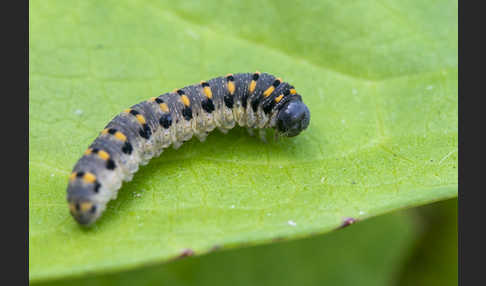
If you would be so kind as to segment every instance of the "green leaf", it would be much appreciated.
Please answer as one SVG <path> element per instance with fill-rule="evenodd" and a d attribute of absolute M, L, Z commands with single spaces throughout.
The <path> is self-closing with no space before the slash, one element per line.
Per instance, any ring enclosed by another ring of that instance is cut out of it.
<path fill-rule="evenodd" d="M 183 1 L 30 1 L 29 65 L 30 98 L 29 115 L 29 273 L 31 281 L 132 268 L 143 264 L 167 261 L 185 253 L 204 254 L 217 247 L 229 248 L 263 243 L 278 239 L 299 238 L 336 229 L 348 218 L 363 219 L 396 210 L 457 196 L 457 3 L 453 1 L 363 1 L 343 3 L 329 0 L 295 4 L 290 1 L 246 1 L 229 4 L 221 1 L 206 1 L 202 4 Z M 227 73 L 252 72 L 257 70 L 273 73 L 296 86 L 311 110 L 310 128 L 296 138 L 265 144 L 237 127 L 226 136 L 216 131 L 203 143 L 190 141 L 178 150 L 167 150 L 137 173 L 133 181 L 124 185 L 117 200 L 110 203 L 102 219 L 90 230 L 81 229 L 69 215 L 65 197 L 67 178 L 73 165 L 110 119 L 128 106 L 170 90 Z"/>
<path fill-rule="evenodd" d="M 92 286 L 157 285 L 235 285 L 337 285 L 344 286 L 348 285 L 375 286 L 395 285 L 402 266 L 419 235 L 415 219 L 408 211 L 409 210 L 377 217 L 330 234 L 299 240 L 228 251 L 215 252 L 208 255 L 189 258 L 166 264 L 139 268 L 129 271 L 92 276 L 35 284 L 35 286 L 75 286 L 88 285 Z"/>

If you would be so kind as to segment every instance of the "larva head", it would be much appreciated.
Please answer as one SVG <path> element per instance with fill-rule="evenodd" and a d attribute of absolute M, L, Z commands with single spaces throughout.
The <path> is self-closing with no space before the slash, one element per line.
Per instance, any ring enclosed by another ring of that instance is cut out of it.
<path fill-rule="evenodd" d="M 95 183 L 86 183 L 81 180 L 77 180 L 70 183 L 68 187 L 67 194 L 67 199 L 69 207 L 70 212 L 73 217 L 78 223 L 82 225 L 87 226 L 91 225 L 101 214 L 102 210 L 99 203 L 96 199 L 96 194 L 98 190 L 99 186 Z"/>
<path fill-rule="evenodd" d="M 293 137 L 299 134 L 308 127 L 310 120 L 310 112 L 306 105 L 300 100 L 297 99 L 287 102 L 280 110 L 277 115 L 277 119 L 276 123 L 277 131 L 281 134 L 288 137 Z"/>

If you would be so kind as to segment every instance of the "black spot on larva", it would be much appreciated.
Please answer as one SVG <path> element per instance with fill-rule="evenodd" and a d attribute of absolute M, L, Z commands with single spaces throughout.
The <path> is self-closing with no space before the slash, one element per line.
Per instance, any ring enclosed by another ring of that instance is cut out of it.
<path fill-rule="evenodd" d="M 244 93 L 241 100 L 242 102 L 242 107 L 246 109 L 247 105 L 248 98 L 248 94 L 246 93 Z"/>
<path fill-rule="evenodd" d="M 152 133 L 150 128 L 147 123 L 143 124 L 141 129 L 139 131 L 139 135 L 144 138 L 147 139 L 149 139 Z"/>
<path fill-rule="evenodd" d="M 253 112 L 256 112 L 260 101 L 261 96 L 260 98 L 260 96 L 252 100 L 251 105 Z"/>
<path fill-rule="evenodd" d="M 139 115 L 137 114 L 141 114 L 137 111 L 132 109 L 128 112 L 134 116 Z"/>
<path fill-rule="evenodd" d="M 209 87 L 209 84 L 206 82 L 201 82 L 201 86 L 204 88 L 205 87 Z"/>
<path fill-rule="evenodd" d="M 99 191 L 99 187 L 100 189 L 101 185 L 98 181 L 95 181 L 94 190 L 95 193 L 98 193 Z"/>
<path fill-rule="evenodd" d="M 229 94 L 228 94 L 224 96 L 224 102 L 226 106 L 227 107 L 231 109 L 233 108 L 234 102 L 233 96 Z"/>
<path fill-rule="evenodd" d="M 114 170 L 116 167 L 115 163 L 112 159 L 108 159 L 106 163 L 106 168 L 110 170 Z"/>
<path fill-rule="evenodd" d="M 97 148 L 93 148 L 92 151 L 92 153 L 97 154 L 99 151 L 99 149 Z"/>
<path fill-rule="evenodd" d="M 274 99 L 270 99 L 272 100 L 266 102 L 263 106 L 263 110 L 265 114 L 271 113 L 269 112 L 272 110 L 276 103 Z"/>
<path fill-rule="evenodd" d="M 211 113 L 215 108 L 212 99 L 208 98 L 201 102 L 202 107 L 206 112 Z"/>
<path fill-rule="evenodd" d="M 128 142 L 125 142 L 123 146 L 122 147 L 122 152 L 126 154 L 130 154 L 129 155 L 132 153 L 133 149 L 132 145 Z"/>
<path fill-rule="evenodd" d="M 192 109 L 190 107 L 186 107 L 182 110 L 182 114 L 184 118 L 184 119 L 188 121 L 192 119 Z"/>
<path fill-rule="evenodd" d="M 93 205 L 90 210 L 90 213 L 95 213 L 96 211 L 96 205 Z"/>
<path fill-rule="evenodd" d="M 148 139 L 148 136 L 147 135 L 142 128 L 140 129 L 139 130 L 139 135 L 142 137 L 146 139 Z"/>
<path fill-rule="evenodd" d="M 81 204 L 77 203 L 75 205 L 76 212 L 77 210 L 79 213 L 80 209 L 80 205 Z"/>
<path fill-rule="evenodd" d="M 113 128 L 109 128 L 111 129 L 108 129 L 108 133 L 112 135 L 116 133 L 117 131 L 117 130 Z"/>
<path fill-rule="evenodd" d="M 160 104 L 164 102 L 162 99 L 158 98 L 156 98 L 155 101 L 156 103 Z"/>
<path fill-rule="evenodd" d="M 77 173 L 76 176 L 76 177 L 80 178 L 84 176 L 85 172 L 81 171 Z"/>
<path fill-rule="evenodd" d="M 152 134 L 152 131 L 149 125 L 145 123 L 144 125 L 143 123 L 143 128 L 145 132 L 148 136 L 149 138 Z"/>
<path fill-rule="evenodd" d="M 160 125 L 164 128 L 167 129 L 172 125 L 172 118 L 170 113 L 168 113 L 163 115 L 162 115 L 159 120 Z"/>
<path fill-rule="evenodd" d="M 272 95 L 267 98 L 262 107 L 263 110 L 265 114 L 266 114 L 270 113 L 277 103 L 275 101 L 276 96 L 277 98 L 277 94 Z M 290 90 L 289 89 L 285 89 L 283 92 L 284 97 L 288 96 L 290 94 Z"/>
<path fill-rule="evenodd" d="M 254 73 L 252 77 L 253 80 L 256 81 L 259 79 L 259 73 Z"/>
<path fill-rule="evenodd" d="M 227 75 L 227 81 L 234 81 L 234 76 L 233 75 L 229 75 L 228 77 Z"/>
<path fill-rule="evenodd" d="M 277 79 L 277 81 L 276 79 L 273 83 L 273 85 L 275 88 L 279 86 L 281 82 L 281 81 Z"/>
<path fill-rule="evenodd" d="M 184 95 L 185 93 L 183 90 L 179 89 L 176 91 L 179 95 Z"/>

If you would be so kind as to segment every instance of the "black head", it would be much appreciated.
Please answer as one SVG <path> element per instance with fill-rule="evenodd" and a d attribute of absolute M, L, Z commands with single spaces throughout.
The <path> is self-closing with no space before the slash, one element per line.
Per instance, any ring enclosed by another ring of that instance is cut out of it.
<path fill-rule="evenodd" d="M 284 105 L 277 115 L 277 119 L 276 123 L 277 131 L 283 135 L 289 137 L 293 137 L 297 135 L 302 131 L 308 127 L 310 120 L 310 112 L 306 105 L 302 101 L 298 100 L 291 100 Z"/>

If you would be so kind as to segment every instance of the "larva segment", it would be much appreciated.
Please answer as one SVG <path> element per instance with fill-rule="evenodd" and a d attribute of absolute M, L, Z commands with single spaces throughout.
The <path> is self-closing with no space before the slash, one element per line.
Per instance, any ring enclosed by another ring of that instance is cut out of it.
<path fill-rule="evenodd" d="M 174 137 L 171 144 L 174 149 L 179 148 L 182 143 L 190 139 L 193 135 L 192 130 L 192 120 L 193 116 L 192 103 L 190 99 L 186 93 L 186 87 L 181 89 L 177 89 L 167 98 L 169 107 L 173 113 Z"/>
<path fill-rule="evenodd" d="M 198 118 L 197 121 L 195 133 L 197 134 L 199 133 L 198 131 L 202 129 L 206 129 L 205 126 L 205 122 L 209 120 L 210 121 L 212 120 L 212 116 L 206 116 L 202 113 L 206 113 L 211 114 L 215 109 L 215 105 L 214 105 L 212 88 L 208 82 L 203 81 L 201 82 L 202 94 L 205 95 L 201 98 L 196 96 L 195 101 L 199 101 L 202 109 L 205 112 L 197 112 L 200 117 L 204 117 L 207 119 L 205 120 L 202 118 Z"/>
<path fill-rule="evenodd" d="M 270 74 L 256 72 L 252 73 L 230 74 L 184 87 L 155 97 L 151 97 L 125 110 L 109 122 L 75 165 L 68 181 L 68 198 L 70 211 L 79 223 L 87 225 L 95 221 L 105 209 L 108 201 L 116 197 L 123 181 L 129 181 L 141 165 L 147 164 L 152 157 L 160 155 L 164 148 L 171 146 L 176 149 L 195 134 L 202 142 L 209 132 L 216 128 L 226 132 L 237 124 L 251 128 L 279 128 L 293 136 L 307 127 L 309 115 L 301 102 L 301 98 L 293 86 Z M 286 107 L 293 105 L 307 121 L 300 125 L 295 125 L 291 116 L 278 116 L 284 112 L 292 112 Z"/>
<path fill-rule="evenodd" d="M 211 91 L 210 99 L 208 96 L 209 94 L 204 90 L 210 89 L 209 83 L 205 82 L 204 84 L 199 84 L 188 86 L 184 88 L 185 94 L 190 102 L 190 109 L 191 107 L 192 116 L 188 124 L 189 127 L 185 132 L 182 137 L 185 138 L 184 141 L 189 139 L 194 135 L 201 140 L 205 139 L 206 135 L 205 131 L 206 125 L 210 123 L 209 120 L 211 118 L 210 114 L 215 110 L 210 108 L 214 106 L 213 102 L 214 98 Z M 211 113 L 207 111 L 211 109 Z"/>
<path fill-rule="evenodd" d="M 211 114 L 211 119 L 207 122 L 209 123 L 206 127 L 206 132 L 210 132 L 217 127 L 223 130 L 231 129 L 234 125 L 232 110 L 226 107 L 224 99 L 227 93 L 226 80 L 224 77 L 218 77 L 208 81 L 213 93 L 213 102 L 215 109 Z"/>
<path fill-rule="evenodd" d="M 255 77 L 255 75 L 250 73 L 246 73 L 242 74 L 237 74 L 233 75 L 234 79 L 235 87 L 235 92 L 233 98 L 234 104 L 233 109 L 233 113 L 234 119 L 238 125 L 242 126 L 246 126 L 246 111 L 247 103 L 249 92 L 249 88 L 251 84 Z"/>
<path fill-rule="evenodd" d="M 156 98 L 155 103 L 151 106 L 153 111 L 155 120 L 156 120 L 155 125 L 154 139 L 155 141 L 155 156 L 159 156 L 162 152 L 164 148 L 166 148 L 172 144 L 172 142 L 176 141 L 175 130 L 175 120 L 173 120 L 176 111 L 169 106 L 169 100 L 171 97 L 170 93 L 166 93 Z"/>
<path fill-rule="evenodd" d="M 261 102 L 265 97 L 265 91 L 269 96 L 273 92 L 275 88 L 273 84 L 276 78 L 274 76 L 267 73 L 260 73 L 258 79 L 257 84 L 253 93 L 251 93 L 248 99 L 248 105 L 246 109 L 246 116 L 247 114 L 246 122 L 246 126 L 253 128 L 259 128 L 259 119 L 258 108 Z"/>
<path fill-rule="evenodd" d="M 114 170 L 116 167 L 116 165 L 114 161 L 111 157 L 109 153 L 103 150 L 101 150 L 97 148 L 89 148 L 85 151 L 85 155 L 88 156 L 93 154 L 97 155 L 100 159 L 106 162 L 106 168 L 109 170 Z"/>
<path fill-rule="evenodd" d="M 261 102 L 261 109 L 265 115 L 269 115 L 275 106 L 283 97 L 289 95 L 290 93 L 290 85 L 287 84 L 289 83 L 281 82 L 270 95 L 264 98 Z"/>

